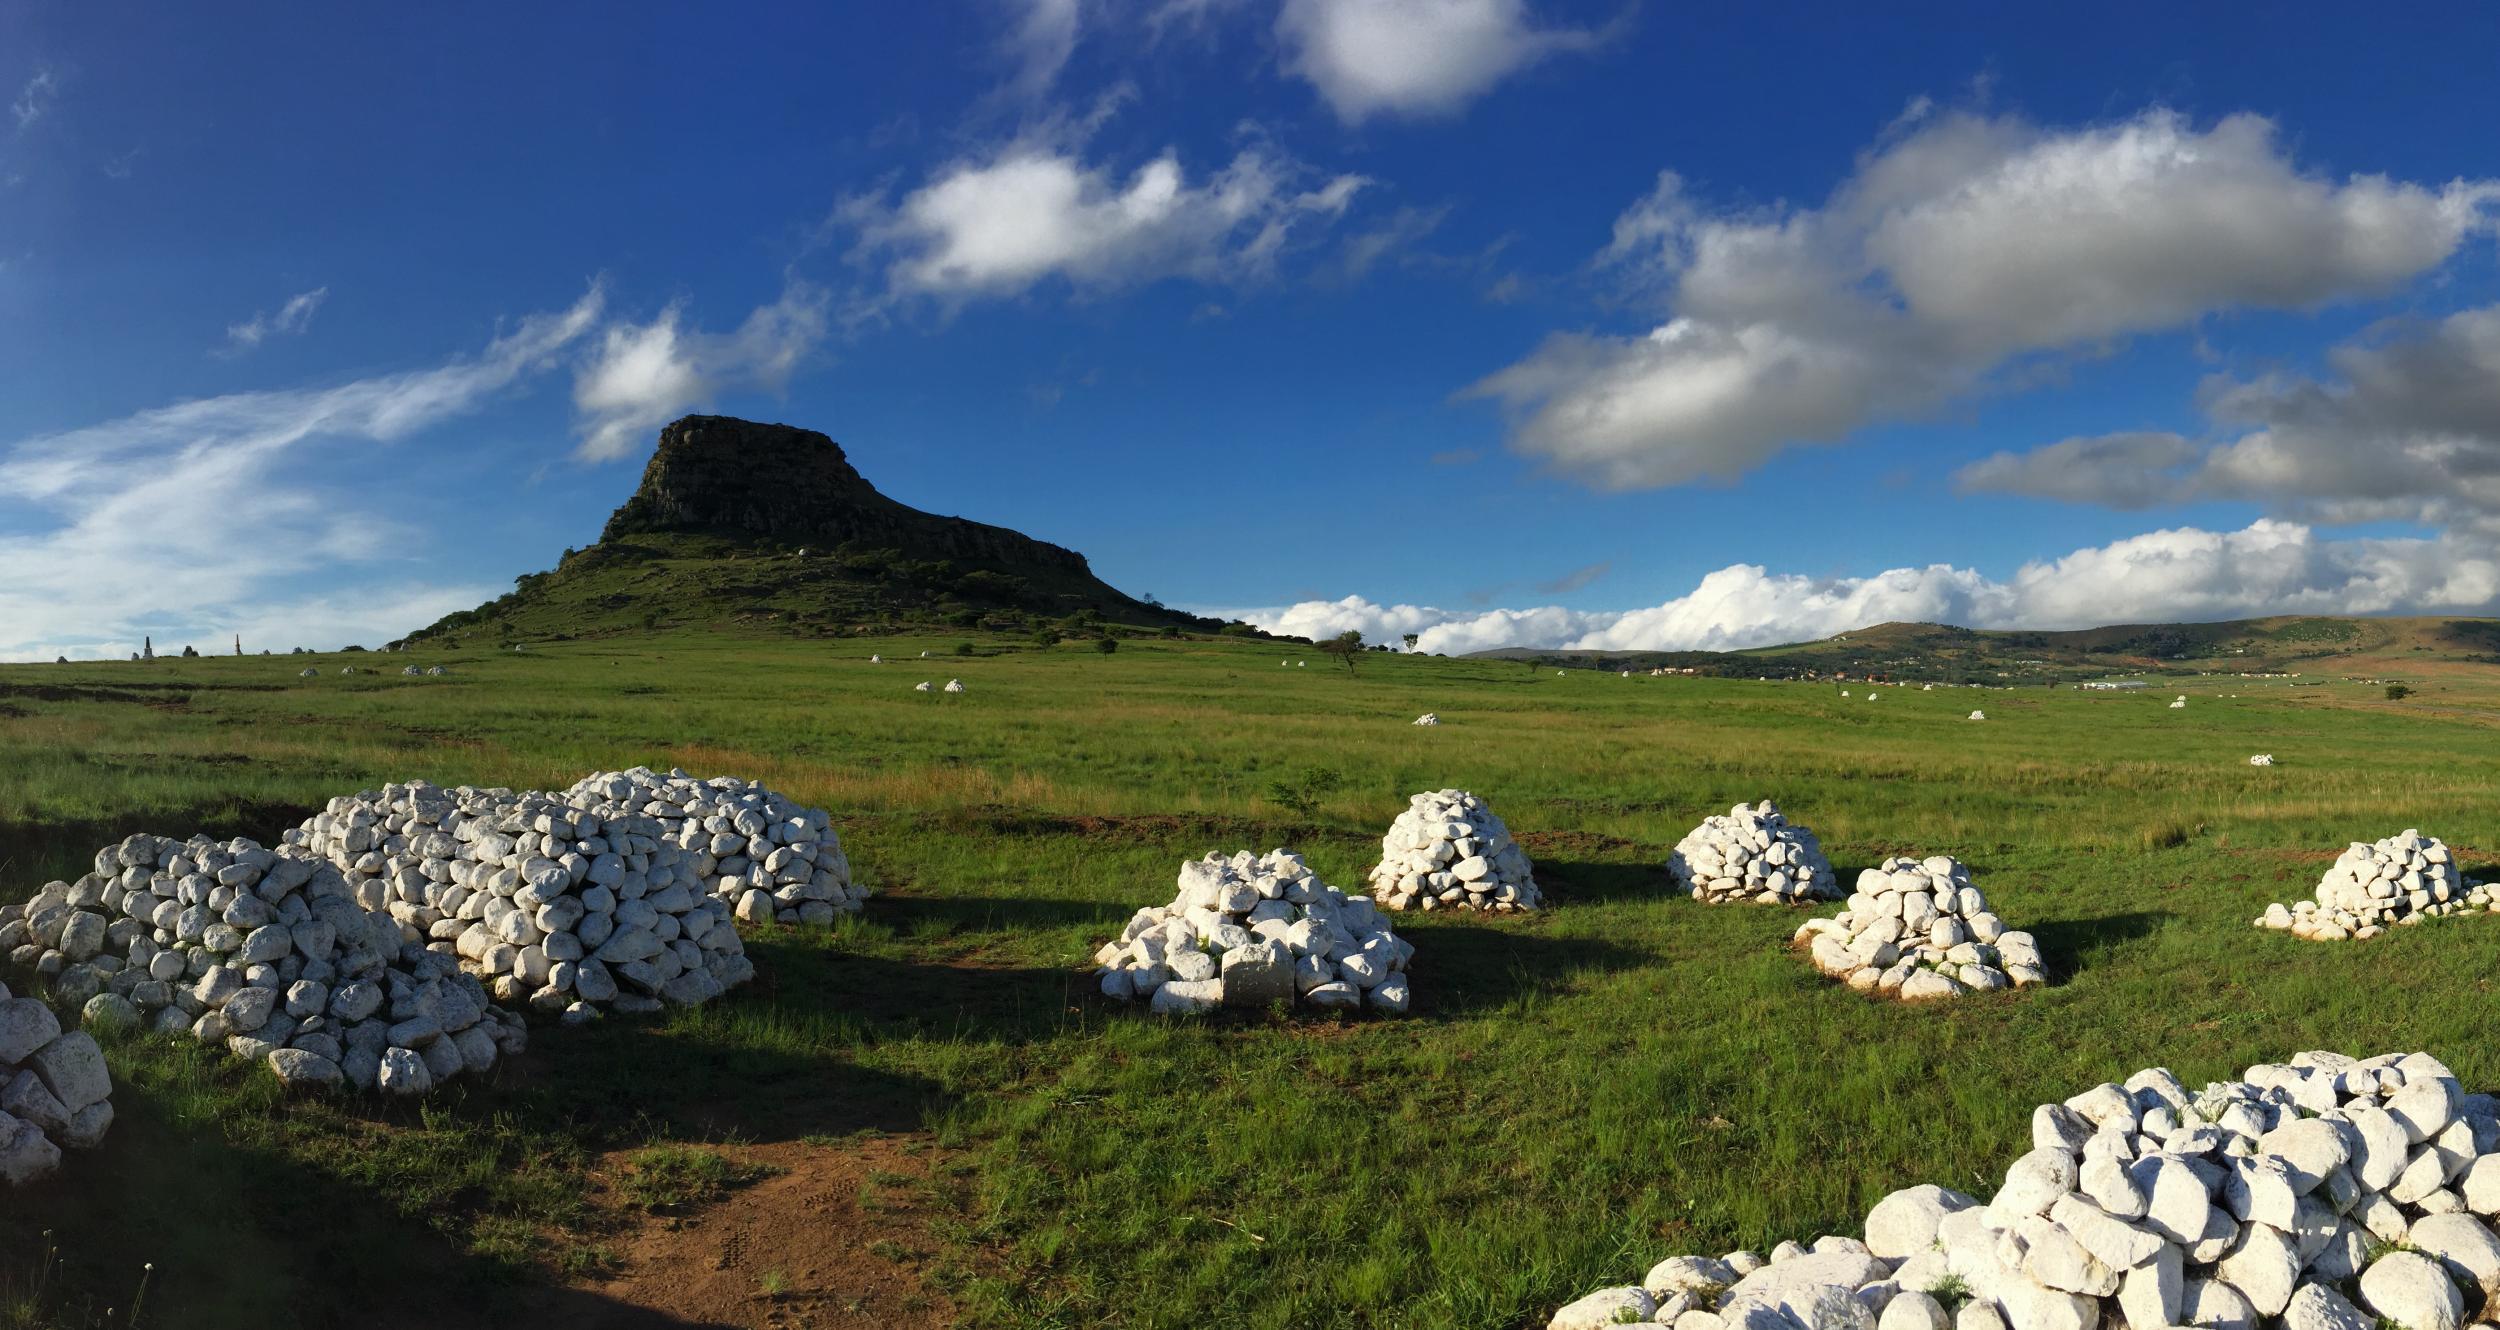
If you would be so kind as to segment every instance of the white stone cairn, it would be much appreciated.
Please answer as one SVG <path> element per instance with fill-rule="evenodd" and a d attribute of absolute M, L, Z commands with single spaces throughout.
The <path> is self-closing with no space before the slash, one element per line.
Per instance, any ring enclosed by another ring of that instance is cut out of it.
<path fill-rule="evenodd" d="M 696 873 L 710 893 L 726 901 L 740 921 L 828 926 L 841 914 L 858 913 L 870 891 L 856 883 L 828 811 L 799 805 L 762 785 L 733 777 L 696 778 L 677 768 L 663 776 L 644 766 L 623 771 L 596 773 L 576 783 L 565 794 L 565 801 L 602 817 L 637 816 L 655 820 L 674 844 L 693 855 Z"/>
<path fill-rule="evenodd" d="M 1246 850 L 1229 856 L 1214 853 L 1182 865 L 1178 893 L 1170 905 L 1138 910 L 1116 939 L 1094 953 L 1101 992 L 1114 999 L 1147 999 L 1156 1014 L 1196 1014 L 1224 1006 L 1260 1008 L 1279 1003 L 1341 1009 L 1365 1006 L 1393 1014 L 1406 1012 L 1411 996 L 1405 971 L 1414 949 L 1393 933 L 1370 899 L 1344 894 L 1320 880 L 1299 856 L 1279 849 L 1260 857 Z"/>
<path fill-rule="evenodd" d="M 179 841 L 141 833 L 98 851 L 92 871 L 73 882 L 49 882 L 22 905 L 0 908 L 0 944 L 12 961 L 49 978 L 51 998 L 92 1027 L 146 1025 L 162 1035 L 186 1035 L 269 1067 L 289 1087 L 353 1086 L 400 1095 L 421 1094 L 460 1075 L 479 1073 L 526 1047 L 527 1031 L 519 1015 L 494 1009 L 481 985 L 447 957 L 417 946 L 390 917 L 361 907 L 343 870 L 294 845 L 268 849 L 248 839 Z"/>
<path fill-rule="evenodd" d="M 1369 875 L 1371 896 L 1380 906 L 1391 910 L 1453 908 L 1514 912 L 1537 909 L 1542 902 L 1529 859 L 1500 819 L 1483 800 L 1465 790 L 1445 789 L 1415 794 L 1382 839 L 1382 859 Z"/>
<path fill-rule="evenodd" d="M 1807 948 L 1818 970 L 1856 990 L 1912 1001 L 2044 984 L 2047 977 L 2036 943 L 2029 933 L 2007 930 L 1960 861 L 1942 855 L 1921 859 L 1902 856 L 1860 873 L 1846 909 L 1834 917 L 1811 919 L 1798 929 L 1792 941 Z"/>
<path fill-rule="evenodd" d="M 2422 836 L 2416 828 L 2371 844 L 2353 842 L 2321 879 L 2312 899 L 2272 904 L 2254 922 L 2260 928 L 2287 932 L 2305 940 L 2325 941 L 2373 938 L 2393 926 L 2418 924 L 2427 919 L 2469 912 L 2500 912 L 2500 887 L 2465 882 L 2448 847 L 2436 838 Z"/>
<path fill-rule="evenodd" d="M 1429 727 L 1436 726 L 1440 723 L 1436 713 L 1423 713 L 1411 723 L 1416 726 Z"/>
<path fill-rule="evenodd" d="M 110 1079 L 102 1049 L 85 1030 L 65 1031 L 53 1010 L 39 999 L 11 996 L 7 986 L 0 983 L 0 1190 L 36 1181 L 60 1167 L 63 1150 L 88 1150 L 100 1145 L 113 1120 Z"/>
<path fill-rule="evenodd" d="M 1681 840 L 1669 856 L 1667 868 L 1679 887 L 1707 904 L 1747 901 L 1768 904 L 1793 904 L 1841 897 L 1833 871 L 1811 830 L 1788 821 L 1771 801 L 1737 805 L 1726 814 L 1711 816 Z"/>
<path fill-rule="evenodd" d="M 672 841 L 659 821 L 638 815 L 604 817 L 559 795 L 412 783 L 337 798 L 287 839 L 344 871 L 354 901 L 396 923 L 402 940 L 428 949 L 479 977 L 496 999 L 588 1021 L 605 1009 L 652 1013 L 667 1004 L 697 1005 L 754 976 L 727 903 L 706 886 L 694 855 Z"/>
<path fill-rule="evenodd" d="M 1637 1283 L 1597 1290 L 1555 1312 L 1548 1330 L 1590 1330 L 1623 1323 L 1674 1325 L 1683 1330 L 2088 1330 L 2196 1325 L 2221 1330 L 2454 1330 L 2500 1317 L 2500 1100 L 2464 1092 L 2446 1066 L 2423 1052 L 2369 1058 L 2310 1051 L 2191 1093 L 2168 1069 L 2154 1068 L 2034 1110 L 2032 1150 L 2012 1163 L 1991 1201 L 1930 1184 L 1893 1192 L 1867 1213 L 1863 1237 L 1828 1236 L 1772 1252 L 1668 1257 Z"/>

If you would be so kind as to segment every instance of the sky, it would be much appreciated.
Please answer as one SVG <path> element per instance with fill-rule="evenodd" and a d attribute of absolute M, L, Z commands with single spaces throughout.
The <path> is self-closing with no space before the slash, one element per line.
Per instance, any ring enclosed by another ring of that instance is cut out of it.
<path fill-rule="evenodd" d="M 888 495 L 1078 548 L 1122 590 L 1300 635 L 1345 631 L 1449 653 L 1507 645 L 1691 649 L 1810 639 L 1889 619 L 2035 628 L 2292 613 L 2500 613 L 2500 9 L 2105 5 L 2077 15 L 2000 4 L 1691 6 L 1641 0 L 961 0 L 932 4 L 209 7 L 0 0 L 0 659 L 120 657 L 134 650 L 373 646 L 494 596 L 596 536 L 670 418 L 708 410 L 820 428 Z"/>

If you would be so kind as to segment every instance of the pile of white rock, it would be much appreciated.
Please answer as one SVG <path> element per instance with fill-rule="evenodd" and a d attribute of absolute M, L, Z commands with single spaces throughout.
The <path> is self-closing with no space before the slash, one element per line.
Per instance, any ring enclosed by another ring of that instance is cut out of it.
<path fill-rule="evenodd" d="M 343 871 L 354 902 L 397 923 L 400 938 L 457 961 L 500 1000 L 587 1021 L 606 1009 L 643 1013 L 704 1002 L 754 975 L 724 900 L 708 891 L 692 854 L 675 844 L 658 821 L 638 815 L 603 816 L 552 794 L 412 783 L 336 798 L 286 839 Z"/>
<path fill-rule="evenodd" d="M 1861 872 L 1846 909 L 1834 917 L 1809 920 L 1794 934 L 1794 941 L 1808 946 L 1817 969 L 1857 990 L 1913 1001 L 2046 983 L 2046 972 L 2032 935 L 2006 929 L 1958 859 L 1936 855 L 1925 860 L 1894 856 L 1878 868 Z"/>
<path fill-rule="evenodd" d="M 1318 879 L 1299 856 L 1279 849 L 1261 857 L 1246 851 L 1184 863 L 1172 904 L 1138 910 L 1115 941 L 1104 944 L 1095 954 L 1101 991 L 1114 999 L 1149 999 L 1156 1013 L 1199 1013 L 1220 1005 L 1256 1007 L 1299 1001 L 1327 1009 L 1365 1005 L 1394 1014 L 1406 1011 L 1411 997 L 1405 971 L 1414 949 L 1392 932 L 1369 898 L 1349 897 Z"/>
<path fill-rule="evenodd" d="M 1984 710 L 1975 710 L 1968 714 L 1967 719 L 1973 721 L 1984 721 L 1986 718 Z"/>
<path fill-rule="evenodd" d="M 2358 1059 L 2313 1051 L 2195 1092 L 2158 1067 L 2034 1110 L 2032 1150 L 2013 1163 L 1991 1202 L 1932 1185 L 1891 1193 L 1868 1213 L 1864 1235 L 1785 1244 L 1767 1261 L 1751 1252 L 1664 1260 L 1638 1285 L 1599 1290 L 1557 1312 L 1548 1330 L 1587 1330 L 1620 1323 L 1673 1324 L 1688 1330 L 2086 1330 L 2103 1325 L 2308 1330 L 2447 1330 L 2500 1316 L 2500 1241 L 2487 1221 L 2500 1211 L 2500 1100 L 2463 1093 L 2447 1067 L 2423 1052 Z"/>
<path fill-rule="evenodd" d="M 1667 867 L 1673 879 L 1695 899 L 1714 904 L 1740 900 L 1779 905 L 1840 897 L 1833 871 L 1811 830 L 1789 822 L 1771 801 L 1765 800 L 1755 805 L 1736 804 L 1727 814 L 1710 817 L 1681 840 L 1670 855 Z"/>
<path fill-rule="evenodd" d="M 1369 876 L 1372 897 L 1388 909 L 1466 908 L 1502 912 L 1534 910 L 1542 903 L 1529 860 L 1498 816 L 1478 797 L 1463 790 L 1445 789 L 1411 795 L 1410 806 L 1395 819 L 1382 841 L 1382 859 Z"/>
<path fill-rule="evenodd" d="M 2259 754 L 2251 756 L 2248 760 L 2250 766 L 2269 767 L 2275 764 L 2275 760 L 2271 754 Z"/>
<path fill-rule="evenodd" d="M 73 882 L 50 882 L 22 905 L 0 907 L 0 940 L 11 960 L 49 978 L 51 996 L 95 1029 L 150 1025 L 161 1034 L 183 1034 L 268 1066 L 289 1086 L 353 1085 L 398 1094 L 422 1094 L 452 1077 L 481 1072 L 526 1047 L 526 1030 L 518 1015 L 494 1010 L 481 986 L 445 958 L 406 943 L 390 918 L 361 908 L 339 869 L 290 848 L 268 849 L 248 839 L 179 841 L 141 833 L 98 851 L 92 871 Z"/>
<path fill-rule="evenodd" d="M 1427 727 L 1438 726 L 1440 722 L 1436 713 L 1424 713 L 1411 723 L 1416 726 Z"/>
<path fill-rule="evenodd" d="M 2500 910 L 2500 889 L 2465 882 L 2447 845 L 2411 829 L 2371 844 L 2353 842 L 2321 879 L 2312 899 L 2270 905 L 2254 923 L 2261 928 L 2288 932 L 2307 940 L 2369 939 L 2390 927 L 2463 912 Z"/>
<path fill-rule="evenodd" d="M 564 795 L 567 802 L 605 818 L 631 815 L 654 819 L 677 846 L 691 853 L 706 889 L 729 903 L 738 920 L 828 926 L 841 914 L 859 912 L 869 892 L 853 882 L 850 865 L 825 810 L 800 806 L 764 786 L 734 777 L 695 778 L 678 768 L 662 776 L 643 766 L 625 771 L 598 773 L 579 781 Z"/>
<path fill-rule="evenodd" d="M 20 1185 L 45 1177 L 60 1166 L 62 1149 L 90 1149 L 100 1144 L 113 1120 L 110 1077 L 100 1045 L 85 1031 L 64 1032 L 57 1016 L 43 1002 L 30 998 L 12 998 L 6 985 L 0 985 L 0 1186 Z"/>

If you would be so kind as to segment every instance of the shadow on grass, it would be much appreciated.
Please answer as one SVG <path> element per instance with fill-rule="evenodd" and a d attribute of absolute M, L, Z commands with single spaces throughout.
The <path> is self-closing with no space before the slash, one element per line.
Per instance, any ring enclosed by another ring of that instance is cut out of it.
<path fill-rule="evenodd" d="M 2031 921 L 2027 927 L 2049 964 L 2053 981 L 2063 981 L 2078 970 L 2083 960 L 2094 953 L 2150 935 L 2175 916 L 2165 912 L 2122 912 L 2083 919 Z"/>
<path fill-rule="evenodd" d="M 1135 909 L 1110 902 L 1040 899 L 886 895 L 873 899 L 874 920 L 907 937 L 986 932 L 1018 932 L 1084 926 L 1108 936 L 1117 932 Z"/>
<path fill-rule="evenodd" d="M 120 1114 L 103 1148 L 69 1158 L 54 1179 L 13 1192 L 0 1215 L 0 1288 L 32 1274 L 47 1231 L 60 1257 L 36 1324 L 127 1326 L 143 1263 L 151 1265 L 137 1326 L 200 1330 L 265 1330 L 350 1325 L 409 1330 L 449 1324 L 499 1324 L 518 1318 L 550 1330 L 592 1326 L 644 1330 L 681 1330 L 702 1325 L 622 1303 L 591 1290 L 552 1285 L 527 1264 L 463 1252 L 438 1226 L 449 1214 L 472 1218 L 476 1198 L 453 1195 L 423 1210 L 412 1197 L 387 1197 L 272 1148 L 233 1140 L 214 1122 L 175 1120 L 151 1097 L 125 1092 L 115 1098 Z"/>
<path fill-rule="evenodd" d="M 1583 975 L 1609 973 L 1657 962 L 1652 954 L 1598 938 L 1577 938 L 1470 923 L 1436 922 L 1408 934 L 1417 952 L 1409 967 L 1414 993 L 1413 1009 L 1421 1015 L 1462 1015 L 1505 1006 L 1530 993 L 1560 987 Z"/>
<path fill-rule="evenodd" d="M 1686 893 L 1679 890 L 1661 862 L 1598 862 L 1561 859 L 1539 859 L 1534 862 L 1534 874 L 1540 889 L 1554 904 L 1681 899 Z"/>

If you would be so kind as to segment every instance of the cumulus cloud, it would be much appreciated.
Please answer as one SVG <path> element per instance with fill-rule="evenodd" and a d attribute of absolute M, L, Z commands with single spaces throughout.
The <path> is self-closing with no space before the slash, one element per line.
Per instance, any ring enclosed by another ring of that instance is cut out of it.
<path fill-rule="evenodd" d="M 1506 405 L 1515 447 L 1603 487 L 1630 488 L 1736 477 L 1791 445 L 1834 442 L 1872 421 L 1916 416 L 1973 391 L 2027 358 L 2078 352 L 2128 335 L 2180 326 L 2214 310 L 2297 309 L 2389 291 L 2445 262 L 2469 236 L 2491 231 L 2500 181 L 2457 181 L 2431 187 L 2366 174 L 2335 180 L 2293 162 L 2266 118 L 2237 114 L 2205 128 L 2156 108 L 2115 124 L 2065 131 L 1971 113 L 1921 114 L 1895 126 L 1817 208 L 1710 209 L 1672 172 L 1620 217 L 1599 266 L 1633 293 L 1660 297 L 1672 314 L 1646 336 L 1564 333 L 1471 390 Z"/>
<path fill-rule="evenodd" d="M 595 287 L 569 309 L 527 317 L 481 352 L 428 369 L 383 375 L 327 387 L 231 394 L 158 408 L 102 424 L 0 445 L 0 510 L 12 519 L 0 542 L 0 658 L 127 655 L 150 633 L 162 644 L 196 643 L 206 650 L 242 629 L 248 646 L 325 645 L 401 632 L 494 594 L 492 587 L 423 585 L 410 579 L 402 550 L 422 550 L 424 535 L 377 515 L 369 490 L 331 483 L 320 462 L 344 443 L 386 445 L 476 409 L 524 380 L 555 367 L 601 320 L 603 293 Z"/>
<path fill-rule="evenodd" d="M 1524 0 L 1285 0 L 1276 25 L 1287 72 L 1310 82 L 1341 120 L 1351 125 L 1380 114 L 1418 118 L 1452 115 L 1508 77 L 1550 56 L 1592 50 L 1605 36 L 1593 30 L 1537 26 Z"/>
<path fill-rule="evenodd" d="M 306 331 L 314 315 L 327 297 L 325 286 L 291 296 L 276 312 L 258 312 L 246 321 L 229 326 L 226 332 L 228 354 L 238 354 L 256 347 L 272 335 L 294 335 Z"/>
<path fill-rule="evenodd" d="M 1460 612 L 1409 604 L 1381 605 L 1358 596 L 1263 609 L 1208 611 L 1282 633 L 1319 638 L 1352 629 L 1389 643 L 1416 632 L 1420 651 L 1454 654 L 1511 646 L 1604 650 L 1727 650 L 1817 639 L 1889 621 L 1941 622 L 1981 628 L 2074 628 L 2126 622 L 2223 619 L 2293 613 L 2335 614 L 2488 612 L 2500 598 L 2500 558 L 2490 547 L 2464 538 L 2324 540 L 2306 525 L 2268 519 L 2228 533 L 2186 528 L 2157 531 L 2023 565 L 2007 580 L 1947 565 L 1894 569 L 1863 577 L 1810 577 L 1740 563 L 1709 573 L 1688 593 L 1656 606 L 1623 611 L 1581 611 L 1556 606 Z"/>
<path fill-rule="evenodd" d="M 2395 520 L 2474 526 L 2500 534 L 2500 304 L 2469 309 L 2426 324 L 2394 324 L 2327 352 L 2331 374 L 2324 379 L 2279 374 L 2244 380 L 2213 376 L 2200 389 L 2200 404 L 2219 437 L 2203 442 L 2172 434 L 2135 434 L 2069 440 L 2021 453 L 2001 453 L 1963 468 L 1956 480 L 1964 490 L 2001 492 L 2132 507 L 2210 499 L 2251 500 L 2326 523 Z"/>
<path fill-rule="evenodd" d="M 1167 151 L 1123 174 L 1081 158 L 1079 148 L 1044 135 L 1023 137 L 992 152 L 955 162 L 893 204 L 879 198 L 853 200 L 842 215 L 860 230 L 859 255 L 884 261 L 890 294 L 948 301 L 1019 295 L 1054 277 L 1084 290 L 1107 290 L 1176 276 L 1222 285 L 1264 278 L 1297 230 L 1327 225 L 1342 216 L 1366 180 L 1345 173 L 1320 181 L 1306 167 L 1258 146 L 1243 149 L 1223 168 L 1194 182 L 1175 152 Z"/>
<path fill-rule="evenodd" d="M 608 327 L 576 378 L 573 401 L 581 417 L 581 437 L 575 456 L 595 463 L 628 456 L 645 447 L 659 426 L 729 389 L 743 387 L 779 391 L 805 357 L 821 343 L 827 331 L 829 298 L 824 289 L 794 280 L 775 303 L 754 309 L 737 330 L 720 335 L 682 327 L 683 307 L 672 305 L 647 324 L 620 323 Z"/>

